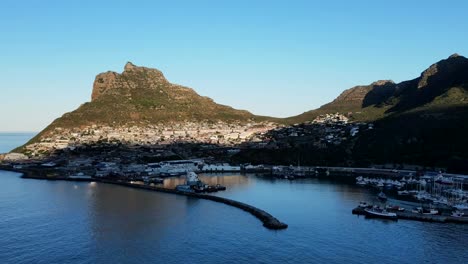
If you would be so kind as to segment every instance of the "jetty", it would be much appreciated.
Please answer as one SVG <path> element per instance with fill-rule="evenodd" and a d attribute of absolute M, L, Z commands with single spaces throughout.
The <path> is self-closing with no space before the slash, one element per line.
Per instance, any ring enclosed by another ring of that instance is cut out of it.
<path fill-rule="evenodd" d="M 400 219 L 418 221 L 426 222 L 449 223 L 453 223 L 468 224 L 468 217 L 458 217 L 439 215 L 435 215 L 416 213 L 409 211 L 391 211 L 396 213 L 399 220 Z M 357 207 L 352 210 L 352 214 L 359 215 L 365 215 L 367 214 L 364 209 L 365 208 Z"/>
<path fill-rule="evenodd" d="M 60 176 L 48 177 L 43 174 L 38 173 L 34 170 L 14 169 L 2 166 L 0 169 L 22 173 L 22 178 L 44 180 L 55 180 L 89 182 L 97 182 L 118 185 L 127 187 L 173 194 L 186 196 L 188 197 L 208 200 L 224 204 L 238 208 L 247 212 L 254 216 L 262 222 L 265 228 L 273 230 L 279 230 L 288 228 L 288 225 L 282 222 L 267 212 L 251 205 L 230 199 L 206 194 L 186 192 L 167 188 L 142 184 L 138 184 L 120 180 L 113 180 L 102 178 L 73 178 Z"/>
<path fill-rule="evenodd" d="M 118 185 L 134 188 L 149 190 L 180 195 L 213 201 L 236 207 L 249 213 L 253 215 L 257 218 L 262 222 L 264 227 L 275 230 L 285 229 L 289 226 L 287 224 L 283 223 L 273 216 L 265 211 L 256 207 L 237 201 L 222 197 L 204 194 L 188 192 L 180 191 L 179 190 L 147 185 L 139 184 L 133 184 L 128 182 L 122 181 L 122 182 L 103 179 L 95 181 L 99 182 Z"/>

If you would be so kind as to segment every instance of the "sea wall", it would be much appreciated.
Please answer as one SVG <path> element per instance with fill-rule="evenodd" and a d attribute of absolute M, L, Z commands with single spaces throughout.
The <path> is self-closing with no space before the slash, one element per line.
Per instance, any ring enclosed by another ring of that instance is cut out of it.
<path fill-rule="evenodd" d="M 288 225 L 280 221 L 265 211 L 248 204 L 226 198 L 204 194 L 179 191 L 178 190 L 159 187 L 140 184 L 133 184 L 128 182 L 94 178 L 86 179 L 81 178 L 77 179 L 57 176 L 50 177 L 45 173 L 40 173 L 35 170 L 28 170 L 12 169 L 5 166 L 0 166 L 0 169 L 2 169 L 22 173 L 22 178 L 32 179 L 47 180 L 81 181 L 89 182 L 93 181 L 98 182 L 123 186 L 147 190 L 167 193 L 208 200 L 221 203 L 238 208 L 250 213 L 262 222 L 264 227 L 274 230 L 286 229 Z"/>

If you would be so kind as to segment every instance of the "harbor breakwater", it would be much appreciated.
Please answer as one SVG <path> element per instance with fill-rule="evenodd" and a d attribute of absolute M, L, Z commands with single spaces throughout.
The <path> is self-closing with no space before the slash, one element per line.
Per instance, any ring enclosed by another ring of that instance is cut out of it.
<path fill-rule="evenodd" d="M 3 165 L 0 169 L 22 173 L 22 178 L 28 179 L 51 180 L 75 181 L 88 182 L 97 182 L 118 185 L 127 187 L 160 192 L 186 196 L 188 197 L 208 200 L 221 203 L 241 209 L 251 214 L 261 221 L 266 229 L 277 230 L 286 229 L 288 225 L 280 221 L 264 210 L 257 208 L 248 204 L 226 198 L 204 194 L 179 191 L 178 190 L 140 184 L 135 184 L 123 181 L 117 181 L 106 179 L 91 178 L 87 179 L 79 178 L 72 178 L 56 176 L 57 177 L 49 177 L 35 173 L 35 171 L 27 170 L 19 170 L 8 168 L 4 168 Z"/>

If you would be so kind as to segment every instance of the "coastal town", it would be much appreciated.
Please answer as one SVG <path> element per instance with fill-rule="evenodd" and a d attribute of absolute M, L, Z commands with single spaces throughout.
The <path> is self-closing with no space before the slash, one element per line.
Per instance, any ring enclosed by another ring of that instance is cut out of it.
<path fill-rule="evenodd" d="M 39 166 L 39 168 L 54 168 L 47 173 L 70 177 L 114 177 L 143 180 L 162 176 L 181 175 L 188 171 L 202 172 L 213 171 L 262 171 L 263 164 L 256 165 L 233 163 L 231 157 L 244 150 L 253 149 L 286 149 L 302 143 L 313 144 L 320 148 L 338 145 L 353 138 L 360 131 L 373 129 L 373 124 L 351 122 L 345 115 L 338 113 L 319 116 L 310 122 L 288 126 L 268 122 L 234 123 L 197 123 L 191 122 L 162 125 L 115 127 L 94 125 L 83 128 L 56 128 L 33 143 L 25 145 L 23 153 L 12 152 L 3 155 L 3 164 L 20 168 Z M 268 170 L 274 173 L 278 171 L 285 172 L 288 168 L 277 170 L 270 166 Z"/>
<path fill-rule="evenodd" d="M 361 132 L 375 129 L 373 123 L 354 122 L 342 113 L 318 115 L 313 121 L 286 126 L 271 122 L 229 123 L 220 122 L 200 123 L 191 122 L 143 126 L 120 126 L 116 127 L 95 125 L 82 128 L 57 128 L 45 135 L 41 135 L 38 141 L 24 145 L 24 153 L 13 152 L 3 155 L 2 167 L 30 173 L 34 177 L 52 179 L 109 181 L 141 186 L 160 188 L 168 177 L 184 177 L 190 173 L 231 172 L 237 173 L 248 172 L 260 173 L 271 177 L 291 180 L 312 177 L 350 177 L 358 173 L 369 176 L 366 181 L 360 179 L 357 185 L 370 184 L 379 175 L 387 178 L 378 180 L 379 186 L 387 182 L 390 187 L 398 188 L 398 196 L 402 196 L 400 184 L 405 182 L 405 177 L 415 176 L 422 171 L 397 170 L 391 167 L 386 169 L 353 169 L 333 167 L 302 166 L 266 164 L 233 163 L 231 157 L 244 150 L 253 149 L 289 149 L 301 144 L 312 144 L 319 149 L 336 146 L 353 139 Z M 179 189 L 185 191 L 215 191 L 225 188 L 224 186 L 210 186 L 198 181 L 192 185 L 180 185 Z M 440 179 L 455 179 L 463 185 L 466 179 L 451 176 L 446 178 L 440 174 Z M 422 176 L 418 181 L 424 181 Z M 426 194 L 424 191 L 416 194 Z"/>
<path fill-rule="evenodd" d="M 399 199 L 415 198 L 419 203 L 423 194 L 433 200 L 423 201 L 431 206 L 444 204 L 446 213 L 450 216 L 431 215 L 415 212 L 400 212 L 400 207 L 395 207 L 398 212 L 393 212 L 392 204 L 384 208 L 366 203 L 352 212 L 374 217 L 394 219 L 400 218 L 423 221 L 439 221 L 466 222 L 463 211 L 458 210 L 466 205 L 467 193 L 462 189 L 466 181 L 466 177 L 437 175 L 438 182 L 442 180 L 460 184 L 461 189 L 448 189 L 461 197 L 449 203 L 444 192 L 439 192 L 437 196 L 431 196 L 425 191 L 421 191 L 421 186 L 425 186 L 425 180 L 430 181 L 437 178 L 415 171 L 367 168 L 355 169 L 351 168 L 260 164 L 247 164 L 232 163 L 231 157 L 246 149 L 287 149 L 302 144 L 311 144 L 320 149 L 336 146 L 353 139 L 357 134 L 374 128 L 373 123 L 353 122 L 345 115 L 336 113 L 317 116 L 313 121 L 289 126 L 276 124 L 272 122 L 250 123 L 193 123 L 189 122 L 167 125 L 111 127 L 95 125 L 83 128 L 56 128 L 36 142 L 24 145 L 24 153 L 13 152 L 3 155 L 0 168 L 23 172 L 26 178 L 78 181 L 94 181 L 117 184 L 132 187 L 188 195 L 226 190 L 226 186 L 218 184 L 211 185 L 199 180 L 197 173 L 255 173 L 269 177 L 290 180 L 317 177 L 348 179 L 360 174 L 369 176 L 357 178 L 357 185 L 376 186 Z M 288 227 L 264 211 L 238 202 L 212 196 L 198 196 L 204 199 L 214 199 L 250 211 L 271 228 L 280 229 Z M 185 179 L 185 183 L 174 186 L 166 186 L 166 179 L 179 178 Z M 385 194 L 381 192 L 378 199 L 386 199 Z M 418 183 L 409 190 L 413 181 Z M 458 209 L 450 215 L 452 207 Z M 445 199 L 443 204 L 438 201 Z"/>
<path fill-rule="evenodd" d="M 36 141 L 25 145 L 22 153 L 12 152 L 3 155 L 3 163 L 24 166 L 31 164 L 53 164 L 62 168 L 62 172 L 66 175 L 74 175 L 81 173 L 92 176 L 105 176 L 109 174 L 122 175 L 136 175 L 149 174 L 153 171 L 145 164 L 174 160 L 201 160 L 210 166 L 200 170 L 238 171 L 240 164 L 235 165 L 236 169 L 226 164 L 231 163 L 231 157 L 244 149 L 277 149 L 290 148 L 302 143 L 313 144 L 320 148 L 337 145 L 356 136 L 359 131 L 373 129 L 373 124 L 359 123 L 353 123 L 344 115 L 336 113 L 319 116 L 311 122 L 287 126 L 268 122 L 240 124 L 219 122 L 215 123 L 195 123 L 191 122 L 162 125 L 115 127 L 94 125 L 83 128 L 56 128 Z"/>

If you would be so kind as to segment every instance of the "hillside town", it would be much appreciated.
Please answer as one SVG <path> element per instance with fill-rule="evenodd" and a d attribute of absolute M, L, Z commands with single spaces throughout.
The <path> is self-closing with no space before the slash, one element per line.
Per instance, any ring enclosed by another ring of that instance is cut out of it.
<path fill-rule="evenodd" d="M 214 123 L 199 123 L 191 122 L 143 126 L 115 127 L 94 125 L 82 128 L 63 128 L 57 127 L 34 142 L 25 146 L 22 153 L 11 153 L 4 155 L 3 160 L 8 161 L 16 161 L 30 158 L 38 159 L 51 157 L 63 152 L 78 153 L 93 149 L 94 156 L 104 158 L 110 152 L 100 153 L 96 149 L 116 148 L 116 146 L 124 146 L 130 152 L 137 152 L 151 149 L 150 153 L 156 153 L 160 156 L 165 157 L 177 156 L 187 158 L 208 157 L 212 159 L 224 162 L 228 160 L 223 158 L 237 153 L 242 149 L 257 149 L 261 148 L 274 149 L 290 148 L 302 144 L 311 144 L 318 148 L 325 148 L 338 145 L 356 136 L 361 131 L 374 129 L 373 123 L 353 123 L 344 114 L 336 113 L 321 115 L 309 122 L 287 126 L 271 122 L 231 123 L 220 122 Z M 198 145 L 198 148 L 187 148 L 186 145 Z"/>
<path fill-rule="evenodd" d="M 214 123 L 198 123 L 192 122 L 142 126 L 116 127 L 94 125 L 83 128 L 56 128 L 45 135 L 41 135 L 38 141 L 25 145 L 23 153 L 9 153 L 3 156 L 3 163 L 20 168 L 34 168 L 54 174 L 73 178 L 104 177 L 124 178 L 128 180 L 153 181 L 160 177 L 181 175 L 189 171 L 203 172 L 220 171 L 262 170 L 263 167 L 245 164 L 233 164 L 231 157 L 246 149 L 280 149 L 293 148 L 301 144 L 312 144 L 318 148 L 333 147 L 357 136 L 360 131 L 373 129 L 373 124 L 353 123 L 343 114 L 335 113 L 317 116 L 313 121 L 287 126 L 271 122 L 231 123 L 220 122 Z"/>
<path fill-rule="evenodd" d="M 371 130 L 375 127 L 373 124 L 360 122 L 358 123 L 350 122 L 348 118 L 344 115 L 339 113 L 327 114 L 316 117 L 313 121 L 289 126 L 284 126 L 278 127 L 258 136 L 263 140 L 259 143 L 247 143 L 243 144 L 255 148 L 261 147 L 277 149 L 294 147 L 294 146 L 302 144 L 311 144 L 318 148 L 325 148 L 342 144 L 344 142 L 357 136 L 360 131 Z"/>
<path fill-rule="evenodd" d="M 28 145 L 25 148 L 24 154 L 29 157 L 40 157 L 49 154 L 54 151 L 67 148 L 73 150 L 77 147 L 93 144 L 113 143 L 115 144 L 119 143 L 134 147 L 143 146 L 162 146 L 180 143 L 199 143 L 214 144 L 222 146 L 232 146 L 240 144 L 244 142 L 258 142 L 262 140 L 258 137 L 277 126 L 273 123 L 269 122 L 240 124 L 219 122 L 215 123 L 201 123 L 187 122 L 185 123 L 177 123 L 166 125 L 157 125 L 122 127 L 115 127 L 94 125 L 83 128 L 62 128 L 58 127 L 46 135 L 42 136 L 39 141 Z"/>

